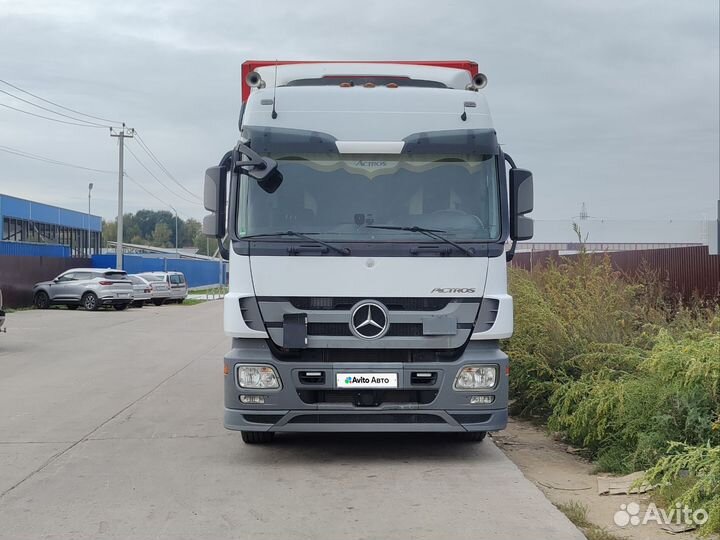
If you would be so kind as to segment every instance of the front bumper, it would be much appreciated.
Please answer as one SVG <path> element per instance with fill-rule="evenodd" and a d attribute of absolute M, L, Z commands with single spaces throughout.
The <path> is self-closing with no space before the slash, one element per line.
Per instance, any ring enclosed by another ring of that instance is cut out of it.
<path fill-rule="evenodd" d="M 440 362 L 387 363 L 371 362 L 311 362 L 279 361 L 272 356 L 264 340 L 252 339 L 234 339 L 232 349 L 225 357 L 225 401 L 224 426 L 230 430 L 288 432 L 443 432 L 498 431 L 507 426 L 508 375 L 508 358 L 498 347 L 497 342 L 470 342 L 462 355 L 454 361 Z M 396 394 L 394 399 L 386 401 L 381 397 L 369 405 L 341 397 L 370 392 L 384 397 L 384 391 L 337 389 L 335 385 L 336 373 L 389 373 L 398 373 L 398 387 L 388 392 Z M 237 364 L 266 364 L 275 367 L 282 382 L 280 390 L 253 390 L 239 388 L 235 374 Z M 467 364 L 492 364 L 499 367 L 496 388 L 470 391 L 455 391 L 453 385 L 457 371 Z M 300 378 L 300 374 L 307 371 L 323 371 L 325 383 L 306 384 Z M 411 375 L 416 372 L 431 372 L 437 375 L 433 384 L 418 385 Z M 240 395 L 263 395 L 266 403 L 254 405 L 240 403 Z M 479 395 L 493 396 L 493 402 L 488 404 L 470 404 L 470 397 Z M 425 397 L 420 400 L 397 399 L 397 394 L 411 396 L 421 391 Z M 307 399 L 316 396 L 333 395 L 334 399 Z"/>

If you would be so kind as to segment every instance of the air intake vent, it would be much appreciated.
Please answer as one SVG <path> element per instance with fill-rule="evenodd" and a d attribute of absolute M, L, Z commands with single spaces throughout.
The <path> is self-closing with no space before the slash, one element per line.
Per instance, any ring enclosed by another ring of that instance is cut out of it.
<path fill-rule="evenodd" d="M 443 418 L 433 414 L 411 414 L 389 413 L 366 414 L 360 413 L 347 413 L 345 414 L 304 414 L 296 416 L 289 420 L 288 424 L 327 424 L 331 423 L 346 424 L 364 424 L 368 423 L 397 424 L 406 424 L 427 423 L 440 424 L 445 423 Z"/>
<path fill-rule="evenodd" d="M 250 329 L 260 331 L 265 331 L 265 329 L 256 298 L 253 296 L 249 297 L 240 298 L 239 302 L 241 313 L 246 324 Z"/>
<path fill-rule="evenodd" d="M 308 323 L 307 328 L 307 332 L 309 336 L 346 336 L 348 337 L 352 335 L 348 324 L 344 323 Z M 386 336 L 395 337 L 418 337 L 423 336 L 423 327 L 421 323 L 395 323 L 391 324 Z"/>
<path fill-rule="evenodd" d="M 481 304 L 474 330 L 474 332 L 484 332 L 490 330 L 494 324 L 496 319 L 499 307 L 499 300 L 494 298 L 483 298 Z"/>
<path fill-rule="evenodd" d="M 320 370 L 304 370 L 300 371 L 298 376 L 300 383 L 310 385 L 320 385 L 325 384 L 326 379 L 325 372 Z"/>
<path fill-rule="evenodd" d="M 391 311 L 437 311 L 446 307 L 453 300 L 448 298 L 400 297 L 391 297 L 387 298 L 375 298 L 375 300 L 385 305 Z M 356 304 L 362 300 L 366 300 L 369 298 L 353 297 L 292 297 L 288 299 L 295 308 L 302 310 L 343 310 L 348 311 Z M 260 301 L 266 301 L 271 299 L 260 298 Z"/>
<path fill-rule="evenodd" d="M 437 372 L 420 371 L 416 371 L 411 373 L 411 385 L 426 386 L 434 385 L 437 381 Z"/>

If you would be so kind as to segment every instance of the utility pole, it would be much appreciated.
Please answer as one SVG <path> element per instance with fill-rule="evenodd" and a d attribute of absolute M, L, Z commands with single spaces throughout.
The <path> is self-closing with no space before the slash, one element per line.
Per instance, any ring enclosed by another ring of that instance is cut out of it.
<path fill-rule="evenodd" d="M 178 214 L 176 209 L 172 206 L 170 206 L 175 213 L 175 246 L 176 256 L 178 253 Z"/>
<path fill-rule="evenodd" d="M 134 128 L 127 128 L 123 122 L 121 129 L 110 128 L 110 136 L 119 138 L 119 155 L 118 178 L 118 206 L 117 229 L 116 256 L 116 269 L 122 269 L 123 265 L 123 189 L 124 167 L 124 138 L 132 138 L 134 135 Z"/>
<path fill-rule="evenodd" d="M 87 224 L 88 228 L 87 233 L 87 255 L 89 259 L 91 256 L 91 227 L 90 223 L 91 215 L 91 193 L 94 184 L 91 181 L 88 185 L 88 213 Z"/>

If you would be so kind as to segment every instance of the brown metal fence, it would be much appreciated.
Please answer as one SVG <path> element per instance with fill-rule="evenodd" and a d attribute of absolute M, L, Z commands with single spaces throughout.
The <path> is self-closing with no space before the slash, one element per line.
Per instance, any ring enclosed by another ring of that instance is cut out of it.
<path fill-rule="evenodd" d="M 706 298 L 720 298 L 720 255 L 710 255 L 707 246 L 692 246 L 675 248 L 625 251 L 592 254 L 597 257 L 607 256 L 614 268 L 630 276 L 649 270 L 657 274 L 659 278 L 666 281 L 670 291 L 688 299 L 694 296 Z M 532 271 L 542 267 L 550 260 L 560 263 L 564 259 L 574 260 L 579 254 L 562 256 L 556 251 L 544 251 L 542 252 L 524 252 L 516 254 L 510 265 Z"/>
<path fill-rule="evenodd" d="M 70 268 L 87 267 L 91 266 L 90 260 L 85 258 L 67 258 L 20 256 L 11 256 L 0 256 L 0 288 L 3 294 L 4 307 L 9 308 L 26 307 L 32 305 L 32 287 L 37 282 L 52 279 L 62 272 Z"/>

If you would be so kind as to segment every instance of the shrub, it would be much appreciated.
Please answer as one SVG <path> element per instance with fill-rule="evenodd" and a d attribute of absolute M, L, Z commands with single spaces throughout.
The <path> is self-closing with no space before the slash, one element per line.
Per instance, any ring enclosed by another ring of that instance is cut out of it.
<path fill-rule="evenodd" d="M 694 510 L 703 509 L 708 513 L 709 519 L 698 531 L 704 535 L 720 533 L 720 446 L 709 444 L 694 446 L 678 442 L 670 443 L 667 455 L 659 460 L 644 476 L 643 481 L 660 485 L 660 494 L 675 493 L 669 500 L 668 507 L 676 504 L 685 505 Z M 679 483 L 682 487 L 678 494 L 675 488 Z"/>
<path fill-rule="evenodd" d="M 547 419 L 549 429 L 562 434 L 570 443 L 587 448 L 600 470 L 625 473 L 651 467 L 647 477 L 670 485 L 675 492 L 668 500 L 706 509 L 711 517 L 702 532 L 717 531 L 720 523 L 720 486 L 718 456 L 720 445 L 720 316 L 717 305 L 698 301 L 686 306 L 671 296 L 651 272 L 642 272 L 633 280 L 614 271 L 606 258 L 583 254 L 572 261 L 549 265 L 537 272 L 510 269 L 510 289 L 515 301 L 515 335 L 503 345 L 511 359 L 511 413 Z M 689 470 L 690 479 L 679 480 L 680 470 Z"/>

